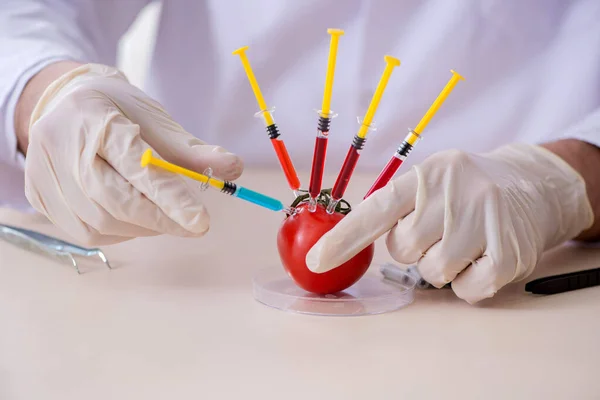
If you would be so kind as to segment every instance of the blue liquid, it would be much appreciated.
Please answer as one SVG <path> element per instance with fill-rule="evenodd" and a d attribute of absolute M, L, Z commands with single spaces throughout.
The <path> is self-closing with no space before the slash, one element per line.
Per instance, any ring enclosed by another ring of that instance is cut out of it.
<path fill-rule="evenodd" d="M 234 196 L 255 204 L 266 208 L 275 211 L 280 211 L 284 209 L 283 205 L 280 201 L 276 199 L 262 194 L 243 187 L 238 187 L 238 189 Z"/>

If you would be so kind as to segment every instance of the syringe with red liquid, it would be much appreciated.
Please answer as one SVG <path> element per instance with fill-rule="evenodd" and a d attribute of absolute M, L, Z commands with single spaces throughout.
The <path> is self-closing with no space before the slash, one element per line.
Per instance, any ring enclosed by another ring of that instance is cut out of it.
<path fill-rule="evenodd" d="M 319 112 L 319 116 L 311 172 L 309 188 L 309 211 L 316 211 L 317 199 L 321 191 L 324 168 L 331 120 L 335 115 L 330 108 L 336 58 L 337 48 L 340 36 L 344 34 L 344 30 L 334 29 L 327 29 L 331 37 L 328 62 L 322 108 Z"/>
<path fill-rule="evenodd" d="M 266 129 L 275 151 L 282 169 L 285 175 L 289 185 L 296 197 L 298 196 L 300 187 L 300 181 L 282 138 L 281 140 L 279 129 L 275 123 L 271 114 L 273 110 L 268 109 L 250 65 L 245 51 L 250 47 L 246 46 L 236 50 L 232 54 L 240 56 L 244 68 L 253 91 L 260 108 L 260 111 L 255 115 L 264 118 Z"/>
<path fill-rule="evenodd" d="M 366 140 L 366 136 L 369 130 L 372 129 L 372 121 L 386 86 L 392 73 L 394 68 L 400 65 L 400 61 L 392 56 L 386 55 L 384 59 L 386 63 L 386 67 L 380 80 L 372 99 L 363 121 L 359 121 L 361 126 L 358 132 L 354 137 L 332 191 L 330 200 L 326 210 L 329 214 L 333 213 L 339 201 L 342 199 L 360 156 L 360 152 L 364 147 Z"/>
<path fill-rule="evenodd" d="M 409 133 L 385 166 L 374 183 L 365 196 L 365 199 L 373 193 L 386 185 L 393 177 L 404 161 L 408 156 L 420 138 L 423 131 L 435 114 L 439 109 L 459 80 L 464 80 L 463 77 L 453 70 L 451 70 L 453 75 L 442 91 L 414 130 L 410 130 Z"/>

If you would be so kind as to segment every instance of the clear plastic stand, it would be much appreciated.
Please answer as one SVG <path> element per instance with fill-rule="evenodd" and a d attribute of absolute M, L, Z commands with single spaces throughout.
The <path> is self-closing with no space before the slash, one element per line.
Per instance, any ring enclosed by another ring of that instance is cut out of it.
<path fill-rule="evenodd" d="M 253 290 L 255 299 L 263 304 L 280 310 L 304 314 L 324 316 L 359 316 L 380 314 L 397 310 L 411 304 L 414 298 L 414 291 L 417 281 L 411 274 L 406 273 L 401 280 L 395 279 L 388 279 L 381 274 L 376 266 L 372 266 L 369 270 L 357 283 L 345 290 L 336 294 L 320 295 L 308 292 L 298 287 L 281 266 L 260 271 L 253 279 Z"/>

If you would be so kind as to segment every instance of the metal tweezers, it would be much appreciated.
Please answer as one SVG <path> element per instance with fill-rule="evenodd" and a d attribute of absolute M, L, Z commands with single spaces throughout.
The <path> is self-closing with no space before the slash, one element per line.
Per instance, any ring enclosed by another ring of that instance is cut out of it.
<path fill-rule="evenodd" d="M 112 269 L 104 253 L 99 248 L 84 248 L 38 232 L 12 226 L 0 224 L 0 237 L 8 242 L 35 253 L 48 256 L 70 264 L 74 267 L 78 274 L 81 273 L 74 256 L 89 257 L 97 256 L 110 269 Z"/>

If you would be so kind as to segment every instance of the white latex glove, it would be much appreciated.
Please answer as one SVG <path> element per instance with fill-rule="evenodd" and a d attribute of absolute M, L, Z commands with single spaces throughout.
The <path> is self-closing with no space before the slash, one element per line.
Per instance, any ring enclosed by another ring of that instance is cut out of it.
<path fill-rule="evenodd" d="M 405 174 L 398 177 L 357 206 L 333 229 L 325 235 L 307 254 L 307 266 L 314 272 L 325 272 L 343 263 L 388 231 L 387 246 L 391 256 L 397 261 L 404 264 L 418 263 L 417 268 L 424 279 L 438 288 L 450 282 L 455 294 L 471 304 L 490 297 L 506 284 L 526 278 L 534 269 L 544 251 L 576 236 L 593 224 L 594 217 L 582 177 L 559 157 L 544 148 L 520 144 L 506 145 L 489 154 L 475 155 L 453 150 L 435 154 Z"/>
<path fill-rule="evenodd" d="M 113 244 L 137 237 L 167 234 L 182 236 L 202 236 L 209 228 L 209 216 L 201 201 L 201 185 L 165 171 L 140 167 L 140 159 L 145 149 L 152 148 L 156 156 L 189 169 L 201 172 L 211 166 L 214 175 L 224 179 L 234 179 L 240 176 L 244 165 L 239 158 L 219 147 L 208 145 L 193 136 L 170 118 L 161 105 L 130 84 L 118 70 L 103 65 L 89 64 L 80 67 L 62 76 L 47 88 L 33 111 L 30 123 L 30 134 L 25 170 L 26 195 L 31 205 L 80 243 L 91 245 Z"/>

